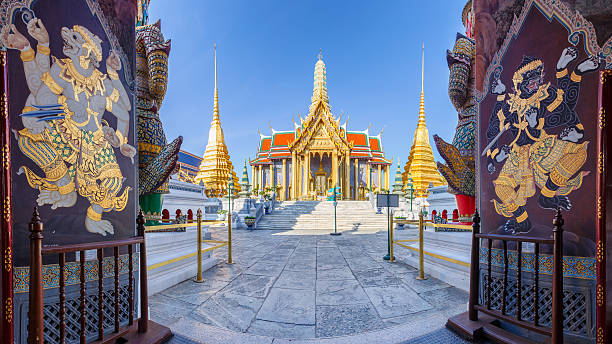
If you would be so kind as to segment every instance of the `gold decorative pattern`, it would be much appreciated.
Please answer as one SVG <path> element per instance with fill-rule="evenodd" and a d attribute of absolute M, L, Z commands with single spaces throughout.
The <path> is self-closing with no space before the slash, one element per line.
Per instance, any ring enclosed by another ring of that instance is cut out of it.
<path fill-rule="evenodd" d="M 597 332 L 597 339 L 596 337 L 597 344 L 604 344 L 604 331 L 602 327 L 598 327 Z"/>
<path fill-rule="evenodd" d="M 2 113 L 2 117 L 5 118 L 6 118 L 6 114 L 7 112 L 5 111 L 6 109 L 5 94 L 2 94 L 0 100 L 0 112 Z"/>
<path fill-rule="evenodd" d="M 10 246 L 6 248 L 4 254 L 4 266 L 6 271 L 9 272 L 12 270 L 12 249 Z"/>
<path fill-rule="evenodd" d="M 9 147 L 7 143 L 2 149 L 2 163 L 4 170 L 8 170 L 9 168 L 9 161 L 10 157 L 9 152 Z"/>
<path fill-rule="evenodd" d="M 598 158 L 598 163 L 599 173 L 602 174 L 603 174 L 605 169 L 604 158 L 604 153 L 602 152 L 600 152 L 599 159 Z"/>
<path fill-rule="evenodd" d="M 600 109 L 599 119 L 599 123 L 600 129 L 603 129 L 605 126 L 605 110 L 602 106 Z"/>
<path fill-rule="evenodd" d="M 596 301 L 597 307 L 602 307 L 604 304 L 604 289 L 602 285 L 600 284 L 598 284 L 596 290 Z"/>
<path fill-rule="evenodd" d="M 11 214 L 10 205 L 10 200 L 9 196 L 6 196 L 4 200 L 3 208 L 4 220 L 9 223 Z"/>
<path fill-rule="evenodd" d="M 602 241 L 600 239 L 597 243 L 597 260 L 600 264 L 603 260 L 604 252 L 604 246 Z"/>
<path fill-rule="evenodd" d="M 601 219 L 603 215 L 602 204 L 602 198 L 603 197 L 599 196 L 597 202 L 597 213 L 598 219 Z"/>
<path fill-rule="evenodd" d="M 7 322 L 11 323 L 13 320 L 13 302 L 11 297 L 8 297 L 5 302 L 5 309 L 4 314 L 5 312 L 5 318 Z"/>

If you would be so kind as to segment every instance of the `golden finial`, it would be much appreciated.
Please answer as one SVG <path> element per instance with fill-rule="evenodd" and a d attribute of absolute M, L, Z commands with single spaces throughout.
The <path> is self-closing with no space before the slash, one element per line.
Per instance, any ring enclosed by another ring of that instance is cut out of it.
<path fill-rule="evenodd" d="M 217 61 L 216 46 L 216 42 L 214 45 L 214 70 L 215 68 L 214 75 L 214 99 L 213 116 L 213 120 L 215 119 L 219 120 L 219 109 L 218 98 L 217 77 Z"/>
<path fill-rule="evenodd" d="M 320 47 L 320 51 L 318 57 L 319 60 L 322 60 L 322 50 Z"/>
<path fill-rule="evenodd" d="M 424 44 L 423 42 L 422 49 L 422 87 L 421 91 L 423 94 L 424 86 Z"/>

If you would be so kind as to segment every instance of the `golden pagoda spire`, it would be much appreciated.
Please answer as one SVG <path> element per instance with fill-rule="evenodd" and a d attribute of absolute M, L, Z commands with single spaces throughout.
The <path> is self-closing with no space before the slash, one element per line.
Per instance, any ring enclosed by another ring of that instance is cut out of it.
<path fill-rule="evenodd" d="M 402 176 L 405 184 L 409 175 L 412 176 L 416 197 L 427 197 L 430 184 L 437 186 L 444 185 L 444 180 L 438 171 L 434 160 L 433 153 L 429 140 L 429 135 L 425 120 L 424 99 L 424 43 L 422 50 L 422 69 L 421 92 L 419 110 L 419 118 L 413 142 L 408 160 L 404 168 L 405 171 Z"/>
<path fill-rule="evenodd" d="M 311 104 L 309 108 L 311 114 L 316 108 L 316 107 L 320 101 L 324 102 L 329 109 L 329 99 L 327 94 L 326 75 L 326 69 L 325 64 L 322 59 L 322 50 L 320 49 L 318 60 L 315 65 L 314 77 L 313 94 L 311 100 Z"/>
<path fill-rule="evenodd" d="M 230 176 L 233 180 L 237 193 L 241 190 L 229 156 L 227 147 L 224 140 L 224 136 L 220 121 L 217 80 L 217 70 L 216 43 L 214 46 L 214 88 L 213 111 L 213 117 L 209 131 L 208 141 L 199 170 L 195 178 L 195 183 L 203 182 L 208 196 L 222 195 L 227 194 L 227 186 Z"/>

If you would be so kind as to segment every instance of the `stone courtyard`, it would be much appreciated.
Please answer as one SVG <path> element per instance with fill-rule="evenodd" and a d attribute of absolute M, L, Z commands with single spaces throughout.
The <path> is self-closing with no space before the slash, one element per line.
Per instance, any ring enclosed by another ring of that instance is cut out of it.
<path fill-rule="evenodd" d="M 223 248 L 213 254 L 219 259 L 218 265 L 204 273 L 205 283 L 198 283 L 188 280 L 150 297 L 150 313 L 153 320 L 170 327 L 175 334 L 206 343 L 226 342 L 281 343 L 283 339 L 317 339 L 335 337 L 338 343 L 374 343 L 389 337 L 388 343 L 397 343 L 442 329 L 449 316 L 465 311 L 468 298 L 468 293 L 433 278 L 422 281 L 416 279 L 417 270 L 401 261 L 405 249 L 395 250 L 396 262 L 390 263 L 381 259 L 386 253 L 386 231 L 345 231 L 342 236 L 333 237 L 320 230 L 280 231 L 265 230 L 255 231 L 232 231 L 234 264 L 226 265 L 227 249 Z M 212 238 L 226 238 L 226 228 L 213 228 Z M 415 230 L 395 231 L 404 238 L 417 236 Z M 463 342 L 457 337 L 452 337 L 452 342 Z"/>

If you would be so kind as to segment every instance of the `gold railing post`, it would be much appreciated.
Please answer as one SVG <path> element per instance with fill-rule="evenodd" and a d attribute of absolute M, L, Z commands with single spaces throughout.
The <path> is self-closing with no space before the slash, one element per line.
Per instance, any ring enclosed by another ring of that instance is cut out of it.
<path fill-rule="evenodd" d="M 229 264 L 233 264 L 232 257 L 232 242 L 231 231 L 232 217 L 231 213 L 228 213 L 228 259 L 227 263 Z"/>
<path fill-rule="evenodd" d="M 394 256 L 393 252 L 394 244 L 393 233 L 394 229 L 393 218 L 393 214 L 392 212 L 389 214 L 390 218 L 390 257 L 389 262 L 394 262 Z"/>
<path fill-rule="evenodd" d="M 204 282 L 202 270 L 202 213 L 200 208 L 197 211 L 197 274 L 195 282 L 200 283 Z"/>
<path fill-rule="evenodd" d="M 424 274 L 424 240 L 423 236 L 424 226 L 424 220 L 422 210 L 419 214 L 419 270 L 417 279 L 420 280 L 425 280 L 426 278 Z"/>

